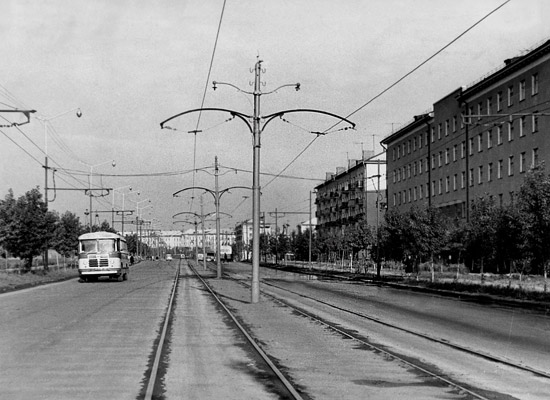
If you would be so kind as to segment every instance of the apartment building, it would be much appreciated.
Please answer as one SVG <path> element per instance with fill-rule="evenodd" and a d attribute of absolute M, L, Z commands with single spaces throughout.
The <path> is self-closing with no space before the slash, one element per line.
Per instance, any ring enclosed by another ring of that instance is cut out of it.
<path fill-rule="evenodd" d="M 316 197 L 315 201 L 316 207 L 317 231 L 322 234 L 334 234 L 365 219 L 369 225 L 376 226 L 382 219 L 386 201 L 384 190 L 380 190 L 380 184 L 382 175 L 385 170 L 385 160 L 380 159 L 371 152 L 364 151 L 362 160 L 348 160 L 348 167 L 338 167 L 335 173 L 327 172 L 325 182 L 315 187 Z"/>
<path fill-rule="evenodd" d="M 531 167 L 550 158 L 550 111 L 550 41 L 545 41 L 523 55 L 506 60 L 502 67 L 467 87 L 461 87 L 433 104 L 433 111 L 416 117 L 402 128 L 380 142 L 387 147 L 387 177 L 388 207 L 405 210 L 413 205 L 439 207 L 449 216 L 469 220 L 470 206 L 475 199 L 482 196 L 491 196 L 501 205 L 513 202 L 527 170 Z"/>

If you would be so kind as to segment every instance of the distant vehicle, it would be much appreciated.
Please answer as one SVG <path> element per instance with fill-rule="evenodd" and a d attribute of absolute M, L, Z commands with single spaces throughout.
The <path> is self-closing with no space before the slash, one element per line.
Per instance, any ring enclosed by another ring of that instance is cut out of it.
<path fill-rule="evenodd" d="M 82 281 L 95 281 L 101 276 L 107 276 L 110 278 L 115 278 L 120 281 L 128 279 L 130 260 L 128 254 L 127 244 L 125 238 L 117 234 L 108 232 L 92 232 L 79 236 L 78 255 L 79 260 L 78 263 L 79 275 Z"/>
<path fill-rule="evenodd" d="M 204 254 L 202 253 L 198 253 L 197 258 L 198 261 L 203 261 L 204 259 Z"/>
<path fill-rule="evenodd" d="M 229 245 L 221 245 L 220 248 L 220 256 L 222 261 L 227 262 L 231 261 L 233 260 L 232 251 L 232 247 Z"/>
<path fill-rule="evenodd" d="M 166 254 L 166 261 L 171 261 L 173 259 L 171 254 Z"/>
<path fill-rule="evenodd" d="M 214 262 L 216 258 L 215 255 L 215 253 L 211 252 L 207 252 L 207 254 L 206 261 L 209 262 Z"/>

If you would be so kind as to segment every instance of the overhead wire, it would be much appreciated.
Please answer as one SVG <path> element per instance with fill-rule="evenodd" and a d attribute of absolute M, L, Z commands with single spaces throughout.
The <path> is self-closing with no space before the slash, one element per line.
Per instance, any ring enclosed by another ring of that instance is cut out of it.
<path fill-rule="evenodd" d="M 347 119 L 360 111 L 389 91 L 438 55 L 453 44 L 478 25 L 512 0 L 507 0 L 495 8 L 474 23 L 444 46 L 394 82 L 362 105 L 350 113 L 345 118 Z M 305 148 L 301 151 L 281 170 L 280 175 L 284 172 L 303 154 L 307 151 L 320 136 L 316 135 Z M 263 186 L 265 188 L 279 177 L 276 176 Z M 325 132 L 330 130 L 342 122 L 340 121 L 327 128 Z"/>
<path fill-rule="evenodd" d="M 226 5 L 226 0 L 224 0 L 222 7 L 221 14 L 218 23 L 217 31 L 208 71 L 207 77 L 203 94 L 200 108 L 203 109 L 207 92 L 216 51 L 220 32 Z M 197 133 L 199 130 L 200 123 L 202 115 L 202 111 L 199 111 L 196 127 L 194 131 L 193 159 L 193 170 L 196 166 L 197 150 Z M 196 174 L 193 172 L 192 183 L 193 188 L 195 185 Z M 190 209 L 192 210 L 193 200 L 190 205 Z"/>

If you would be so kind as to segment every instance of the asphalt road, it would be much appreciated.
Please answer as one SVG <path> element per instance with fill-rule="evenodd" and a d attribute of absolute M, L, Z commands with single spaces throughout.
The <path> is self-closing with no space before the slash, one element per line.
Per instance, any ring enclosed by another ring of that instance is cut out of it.
<path fill-rule="evenodd" d="M 168 301 L 175 274 L 176 264 L 145 262 L 132 267 L 129 281 L 121 282 L 102 280 L 92 283 L 79 283 L 77 279 L 0 295 L 0 399 L 72 399 L 136 399 L 143 389 L 143 384 L 149 361 Z"/>
<path fill-rule="evenodd" d="M 299 276 L 262 268 L 261 277 L 266 280 L 261 285 L 261 289 L 347 330 L 358 334 L 369 342 L 437 372 L 469 387 L 475 388 L 489 398 L 504 399 L 550 399 L 550 380 L 450 348 L 324 305 L 307 297 L 312 297 L 395 325 L 528 366 L 550 374 L 550 317 L 534 311 L 460 301 L 456 299 L 362 284 L 318 280 L 313 277 Z M 342 382 L 332 389 L 352 388 L 355 382 L 373 382 L 372 372 L 360 379 L 355 373 L 358 369 L 372 366 L 356 364 L 357 360 L 366 357 L 356 350 L 353 356 L 340 351 L 330 361 L 343 368 L 349 365 L 356 365 L 354 372 L 342 377 Z M 323 370 L 322 364 L 327 362 L 320 353 L 312 352 L 310 369 L 315 367 L 316 375 L 306 375 L 309 368 L 297 368 L 295 379 L 303 382 L 326 381 L 332 376 L 335 383 L 334 371 Z M 282 333 L 273 338 L 273 346 L 270 350 L 275 357 L 288 359 L 284 364 L 292 372 L 292 354 L 284 349 L 293 346 L 284 342 Z M 250 266 L 234 263 L 226 266 L 226 271 L 237 273 L 240 278 L 247 279 L 250 273 Z M 389 374 L 383 377 L 378 377 L 380 385 L 391 385 L 395 377 Z M 271 333 L 267 330 L 255 332 L 263 341 L 270 343 L 266 337 Z M 243 309 L 242 318 L 247 319 L 250 312 L 235 302 L 234 307 Z M 411 384 L 408 394 L 401 398 L 426 398 L 413 396 L 411 390 L 419 386 Z M 269 285 L 274 284 L 293 291 L 295 295 Z M 260 326 L 257 316 L 249 321 L 252 326 Z M 383 392 L 368 398 L 385 398 Z M 309 332 L 310 337 L 323 334 Z M 316 391 L 315 384 L 309 390 Z"/>

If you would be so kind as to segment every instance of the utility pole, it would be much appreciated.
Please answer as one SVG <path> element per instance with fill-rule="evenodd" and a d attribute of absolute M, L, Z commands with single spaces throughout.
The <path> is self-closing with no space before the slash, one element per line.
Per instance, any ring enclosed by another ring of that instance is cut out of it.
<path fill-rule="evenodd" d="M 343 121 L 351 125 L 341 130 L 355 129 L 355 124 L 345 118 L 325 111 L 310 109 L 297 109 L 280 111 L 266 116 L 260 116 L 260 95 L 273 93 L 284 87 L 294 87 L 297 91 L 301 88 L 299 83 L 293 84 L 285 84 L 270 92 L 262 93 L 261 88 L 261 74 L 262 70 L 261 65 L 263 61 L 258 59 L 253 70 L 255 75 L 253 92 L 243 91 L 233 84 L 213 81 L 213 87 L 215 91 L 218 85 L 227 85 L 237 89 L 238 91 L 253 95 L 254 101 L 254 106 L 253 115 L 248 115 L 237 111 L 221 108 L 202 108 L 185 111 L 175 115 L 161 122 L 161 129 L 168 129 L 177 130 L 165 124 L 174 119 L 187 114 L 197 112 L 212 111 L 225 112 L 240 119 L 246 124 L 253 136 L 253 182 L 252 186 L 253 194 L 253 208 L 252 206 L 253 224 L 252 274 L 251 291 L 251 302 L 255 303 L 259 302 L 259 274 L 260 252 L 260 168 L 260 150 L 261 146 L 260 135 L 269 123 L 276 118 L 280 118 L 286 114 L 301 112 L 316 113 L 327 115 L 338 119 L 339 123 Z M 323 135 L 328 132 L 310 132 L 317 135 Z M 260 123 L 262 119 L 265 121 L 262 127 Z M 248 122 L 252 118 L 252 126 Z"/>

